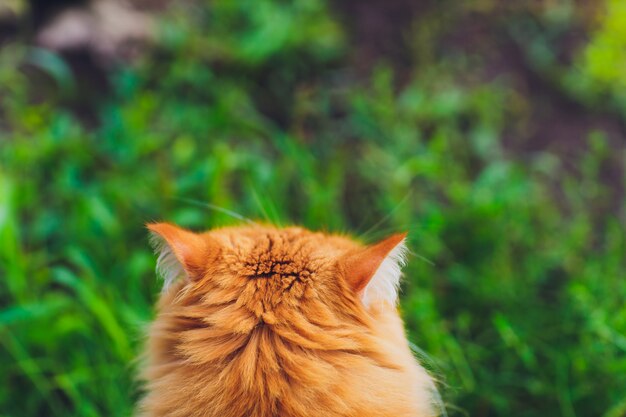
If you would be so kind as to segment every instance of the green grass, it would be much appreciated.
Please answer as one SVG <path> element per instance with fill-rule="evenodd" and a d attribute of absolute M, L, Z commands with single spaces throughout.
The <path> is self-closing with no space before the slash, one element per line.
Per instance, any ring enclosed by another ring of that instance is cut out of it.
<path fill-rule="evenodd" d="M 606 179 L 606 167 L 624 164 L 626 155 L 602 128 L 591 131 L 576 160 L 545 151 L 517 155 L 506 148 L 504 138 L 528 103 L 504 76 L 491 81 L 468 81 L 475 64 L 462 56 L 437 57 L 412 70 L 408 82 L 400 83 L 391 63 L 380 61 L 367 77 L 354 76 L 345 57 L 353 47 L 345 28 L 324 1 L 300 0 L 293 2 L 231 0 L 172 12 L 163 19 L 160 45 L 138 65 L 118 68 L 110 74 L 112 94 L 95 105 L 98 123 L 85 123 L 69 107 L 82 93 L 66 63 L 57 56 L 17 43 L 0 51 L 0 416 L 128 416 L 140 392 L 133 379 L 143 331 L 159 289 L 144 222 L 165 219 L 197 230 L 238 222 L 216 206 L 280 225 L 298 223 L 313 229 L 350 232 L 369 242 L 398 230 L 408 230 L 413 255 L 407 270 L 401 306 L 412 340 L 423 353 L 428 367 L 439 377 L 450 415 L 554 417 L 626 417 L 626 255 L 623 178 Z M 530 53 L 530 62 L 560 90 L 589 109 L 608 94 L 611 102 L 595 111 L 621 115 L 626 108 L 621 91 L 607 91 L 606 80 L 620 74 L 590 64 L 608 37 L 624 44 L 608 24 L 579 53 L 581 65 L 566 66 Z M 423 28 L 413 41 L 420 52 L 433 34 Z M 549 50 L 551 42 L 536 38 L 531 51 Z M 15 71 L 18 64 L 36 71 Z"/>

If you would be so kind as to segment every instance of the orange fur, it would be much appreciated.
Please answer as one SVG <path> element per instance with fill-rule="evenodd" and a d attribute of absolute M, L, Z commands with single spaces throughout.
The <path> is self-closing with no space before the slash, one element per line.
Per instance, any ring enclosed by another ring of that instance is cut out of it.
<path fill-rule="evenodd" d="M 163 223 L 148 226 L 178 261 L 181 274 L 160 296 L 157 316 L 150 330 L 143 375 L 147 392 L 139 407 L 138 415 L 144 417 L 166 416 L 171 417 L 269 417 L 338 416 L 419 417 L 434 416 L 432 380 L 412 357 L 395 304 L 384 300 L 364 305 L 359 294 L 387 254 L 404 236 L 397 235 L 377 245 L 365 247 L 345 237 L 316 233 L 297 227 L 281 229 L 268 226 L 254 226 L 225 228 L 197 234 Z"/>

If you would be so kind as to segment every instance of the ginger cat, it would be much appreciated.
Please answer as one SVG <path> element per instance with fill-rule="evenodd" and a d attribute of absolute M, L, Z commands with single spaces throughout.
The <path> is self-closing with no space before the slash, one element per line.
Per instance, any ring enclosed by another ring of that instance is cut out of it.
<path fill-rule="evenodd" d="M 364 246 L 347 237 L 313 232 L 299 227 L 279 228 L 260 225 L 222 228 L 199 234 L 165 223 L 147 225 L 157 243 L 159 252 L 158 267 L 165 280 L 156 318 L 150 329 L 143 376 L 147 393 L 139 405 L 138 415 L 142 417 L 275 417 L 333 416 L 428 417 L 437 415 L 434 398 L 436 392 L 433 381 L 411 354 L 397 309 L 397 294 L 405 249 L 404 234 L 397 234 L 371 246 Z"/>

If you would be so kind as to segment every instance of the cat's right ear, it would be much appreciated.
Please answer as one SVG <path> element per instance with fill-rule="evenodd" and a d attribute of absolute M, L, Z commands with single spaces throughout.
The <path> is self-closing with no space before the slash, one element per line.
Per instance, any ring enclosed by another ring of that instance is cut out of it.
<path fill-rule="evenodd" d="M 342 260 L 347 282 L 355 292 L 359 294 L 364 304 L 368 305 L 376 301 L 385 301 L 392 304 L 397 302 L 401 276 L 401 269 L 405 262 L 405 254 L 407 250 L 405 243 L 406 233 L 397 233 L 377 243 L 363 248 L 349 254 Z"/>
<path fill-rule="evenodd" d="M 151 242 L 158 256 L 157 265 L 157 270 L 164 280 L 164 285 L 163 289 L 166 290 L 173 282 L 182 277 L 192 278 L 200 273 L 203 269 L 207 251 L 207 242 L 202 236 L 174 225 L 167 223 L 152 223 L 146 225 L 151 233 Z"/>

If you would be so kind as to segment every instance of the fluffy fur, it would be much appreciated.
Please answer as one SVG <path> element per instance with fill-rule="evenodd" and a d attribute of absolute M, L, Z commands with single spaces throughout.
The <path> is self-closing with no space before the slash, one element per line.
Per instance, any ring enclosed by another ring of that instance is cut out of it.
<path fill-rule="evenodd" d="M 167 285 L 159 300 L 157 316 L 150 329 L 143 376 L 147 393 L 139 405 L 138 416 L 145 417 L 272 417 L 337 416 L 420 417 L 435 416 L 433 381 L 411 354 L 396 307 L 396 301 L 405 244 L 393 242 L 368 249 L 348 238 L 309 231 L 295 227 L 283 229 L 265 226 L 224 228 L 196 235 L 165 223 L 149 226 L 160 242 L 159 268 Z M 355 283 L 356 272 L 368 281 Z"/>

